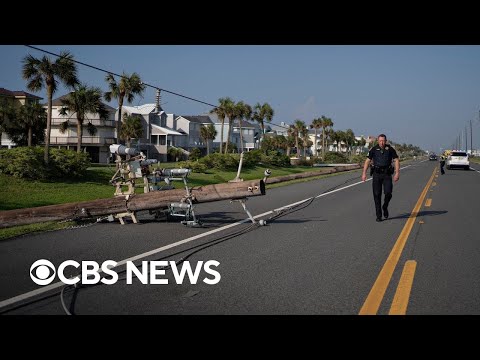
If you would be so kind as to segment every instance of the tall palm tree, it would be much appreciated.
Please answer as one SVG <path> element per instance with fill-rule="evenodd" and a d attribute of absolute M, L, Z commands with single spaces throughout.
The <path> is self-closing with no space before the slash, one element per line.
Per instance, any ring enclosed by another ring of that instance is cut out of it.
<path fill-rule="evenodd" d="M 131 147 L 131 139 L 140 139 L 143 135 L 143 131 L 142 120 L 139 116 L 129 115 L 125 113 L 123 117 L 123 121 L 122 126 L 120 132 L 120 138 L 125 140 L 127 147 Z"/>
<path fill-rule="evenodd" d="M 304 127 L 300 129 L 300 133 L 302 137 L 302 144 L 304 152 L 304 157 L 306 157 L 306 150 L 312 142 L 309 140 L 308 131 L 308 127 L 304 126 Z"/>
<path fill-rule="evenodd" d="M 210 140 L 214 140 L 217 135 L 217 132 L 213 124 L 209 124 L 209 125 L 202 126 L 200 130 L 200 135 L 202 139 L 206 142 L 207 148 L 207 155 L 209 155 L 209 142 Z"/>
<path fill-rule="evenodd" d="M 256 103 L 253 110 L 252 119 L 256 121 L 260 124 L 261 130 L 261 135 L 260 140 L 261 142 L 263 138 L 265 133 L 265 126 L 264 121 L 271 122 L 273 118 L 274 114 L 274 111 L 268 103 L 260 104 L 261 103 Z"/>
<path fill-rule="evenodd" d="M 17 120 L 19 124 L 26 130 L 27 134 L 27 146 L 30 147 L 32 146 L 33 131 L 35 127 L 45 127 L 47 115 L 44 107 L 38 103 L 31 103 L 27 102 L 27 103 L 19 108 L 19 115 Z"/>
<path fill-rule="evenodd" d="M 116 126 L 117 134 L 117 142 L 118 140 L 121 128 L 122 116 L 122 109 L 125 97 L 130 104 L 134 99 L 136 95 L 142 95 L 145 89 L 145 85 L 142 83 L 141 79 L 137 73 L 134 73 L 130 76 L 124 72 L 122 75 L 121 79 L 117 82 L 112 74 L 108 74 L 105 79 L 107 81 L 110 91 L 106 92 L 104 96 L 106 100 L 110 102 L 113 98 L 117 99 L 118 103 L 118 117 Z"/>
<path fill-rule="evenodd" d="M 289 134 L 286 138 L 286 155 L 290 157 L 291 149 L 294 145 L 295 147 L 295 142 L 296 140 L 294 136 L 290 134 L 290 131 L 293 135 L 293 127 L 291 132 L 290 128 L 289 131 L 288 129 Z"/>
<path fill-rule="evenodd" d="M 325 133 L 326 129 L 332 127 L 333 125 L 333 123 L 331 119 L 323 115 L 322 115 L 320 119 L 320 121 L 322 129 L 322 160 L 324 159 L 325 155 Z"/>
<path fill-rule="evenodd" d="M 227 115 L 226 109 L 233 104 L 233 100 L 229 97 L 219 98 L 219 106 L 216 107 L 210 111 L 211 114 L 215 113 L 221 122 L 220 146 L 220 154 L 222 154 L 223 150 L 223 144 L 224 126 L 225 118 Z"/>
<path fill-rule="evenodd" d="M 241 101 L 236 104 L 237 110 L 236 109 L 237 119 L 239 124 L 240 142 L 240 152 L 242 153 L 244 149 L 243 142 L 243 137 L 242 126 L 243 118 L 247 120 L 251 118 L 252 114 L 252 110 L 251 106 L 247 104 L 242 101 Z"/>
<path fill-rule="evenodd" d="M 297 157 L 300 157 L 301 155 L 299 151 L 299 137 L 303 128 L 307 127 L 306 126 L 305 122 L 298 119 L 296 119 L 293 126 L 294 130 L 294 132 L 293 134 L 295 138 L 295 144 L 297 152 Z"/>
<path fill-rule="evenodd" d="M 347 154 L 349 158 L 350 161 L 351 159 L 352 151 L 352 147 L 355 142 L 355 137 L 354 133 L 352 129 L 347 129 L 345 133 L 345 140 L 347 147 Z"/>
<path fill-rule="evenodd" d="M 309 128 L 313 128 L 315 132 L 314 152 L 314 156 L 318 156 L 317 149 L 317 130 L 321 128 L 322 128 L 322 123 L 320 118 L 317 118 L 313 119 L 312 123 Z M 322 144 L 322 149 L 323 147 L 323 142 Z"/>
<path fill-rule="evenodd" d="M 102 102 L 102 92 L 100 88 L 96 87 L 89 87 L 85 84 L 80 84 L 75 86 L 75 90 L 69 93 L 67 97 L 61 100 L 63 106 L 60 111 L 60 115 L 67 115 L 67 113 L 76 114 L 77 124 L 77 152 L 81 152 L 82 139 L 83 133 L 83 123 L 88 114 L 99 114 L 100 118 L 104 119 L 108 119 L 108 112 L 105 106 Z"/>
<path fill-rule="evenodd" d="M 52 97 L 57 89 L 59 80 L 68 87 L 74 86 L 78 83 L 77 74 L 77 68 L 72 54 L 66 51 L 62 51 L 59 58 L 54 61 L 44 55 L 42 59 L 38 59 L 28 54 L 23 60 L 22 77 L 28 81 L 27 86 L 28 89 L 35 92 L 40 90 L 45 87 L 47 92 L 47 126 L 45 140 L 44 162 L 48 164 L 49 160 L 49 153 L 51 126 L 52 110 Z"/>
<path fill-rule="evenodd" d="M 233 100 L 231 103 L 226 104 L 225 111 L 227 116 L 229 120 L 226 144 L 225 153 L 226 155 L 228 152 L 228 147 L 231 136 L 233 125 L 234 120 L 237 118 L 238 114 L 238 108 Z"/>

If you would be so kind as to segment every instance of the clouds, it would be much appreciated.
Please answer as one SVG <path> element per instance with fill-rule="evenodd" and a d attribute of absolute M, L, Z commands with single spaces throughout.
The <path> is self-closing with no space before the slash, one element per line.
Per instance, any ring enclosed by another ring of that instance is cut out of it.
<path fill-rule="evenodd" d="M 292 113 L 292 119 L 299 119 L 306 122 L 306 123 L 310 123 L 314 118 L 320 117 L 320 108 L 316 102 L 315 96 L 311 95 L 305 101 L 305 102 L 296 107 Z"/>

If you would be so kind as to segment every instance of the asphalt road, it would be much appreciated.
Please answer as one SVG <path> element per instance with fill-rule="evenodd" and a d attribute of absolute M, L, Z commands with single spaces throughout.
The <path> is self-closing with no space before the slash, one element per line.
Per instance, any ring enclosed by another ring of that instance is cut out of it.
<path fill-rule="evenodd" d="M 254 216 L 306 199 L 312 199 L 282 212 L 267 213 L 260 218 L 267 220 L 267 226 L 253 226 L 248 222 L 235 224 L 247 217 L 240 204 L 226 201 L 196 205 L 196 211 L 206 228 L 187 228 L 180 224 L 156 220 L 147 214 L 141 217 L 141 224 L 99 223 L 89 227 L 24 236 L 0 242 L 0 306 L 13 297 L 43 288 L 32 282 L 29 273 L 30 267 L 37 259 L 48 259 L 56 267 L 65 260 L 120 261 L 197 236 L 188 242 L 138 258 L 135 263 L 154 260 L 187 260 L 194 268 L 201 261 L 216 260 L 220 264 L 215 269 L 222 277 L 215 285 L 206 284 L 202 279 L 214 277 L 201 268 L 196 285 L 187 280 L 177 285 L 170 269 L 156 279 L 168 279 L 168 284 L 142 284 L 136 279 L 128 286 L 122 276 L 115 284 L 65 289 L 64 295 L 65 307 L 74 314 L 358 314 L 367 308 L 378 314 L 386 314 L 400 308 L 407 314 L 480 314 L 480 244 L 477 233 L 480 208 L 480 165 L 472 164 L 476 171 L 446 170 L 445 176 L 438 175 L 438 161 L 413 162 L 402 169 L 399 183 L 395 183 L 389 219 L 380 223 L 376 222 L 370 181 L 360 182 L 360 170 L 326 178 L 268 190 L 265 196 L 249 198 L 246 205 Z M 0 308 L 6 314 L 66 314 L 58 293 L 58 289 Z M 402 272 L 407 261 L 414 266 L 401 281 Z M 413 211 L 418 201 L 418 211 Z"/>

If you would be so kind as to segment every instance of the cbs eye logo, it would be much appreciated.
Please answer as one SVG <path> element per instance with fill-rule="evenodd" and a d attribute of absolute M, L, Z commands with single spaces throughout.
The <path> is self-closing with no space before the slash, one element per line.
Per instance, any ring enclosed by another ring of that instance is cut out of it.
<path fill-rule="evenodd" d="M 36 261 L 31 265 L 30 270 L 30 276 L 32 280 L 38 285 L 47 285 L 52 282 L 54 278 L 56 273 L 55 268 L 49 260 L 41 259 Z"/>

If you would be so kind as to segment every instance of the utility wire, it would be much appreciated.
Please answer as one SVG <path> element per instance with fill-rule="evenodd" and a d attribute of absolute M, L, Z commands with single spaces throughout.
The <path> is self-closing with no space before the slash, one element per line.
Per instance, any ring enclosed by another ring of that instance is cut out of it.
<path fill-rule="evenodd" d="M 207 105 L 216 108 L 221 108 L 220 106 L 214 105 L 210 103 L 200 100 L 175 92 L 153 85 L 146 83 L 142 81 L 142 84 L 148 87 L 168 93 L 174 95 L 191 100 L 192 101 Z M 127 78 L 124 76 L 92 65 L 73 59 L 69 59 L 73 62 L 93 69 L 122 78 Z M 29 45 L 24 45 L 27 47 L 39 51 L 40 51 L 60 58 L 64 56 L 33 46 Z M 269 123 L 282 128 L 289 129 L 288 127 L 270 122 Z"/>

